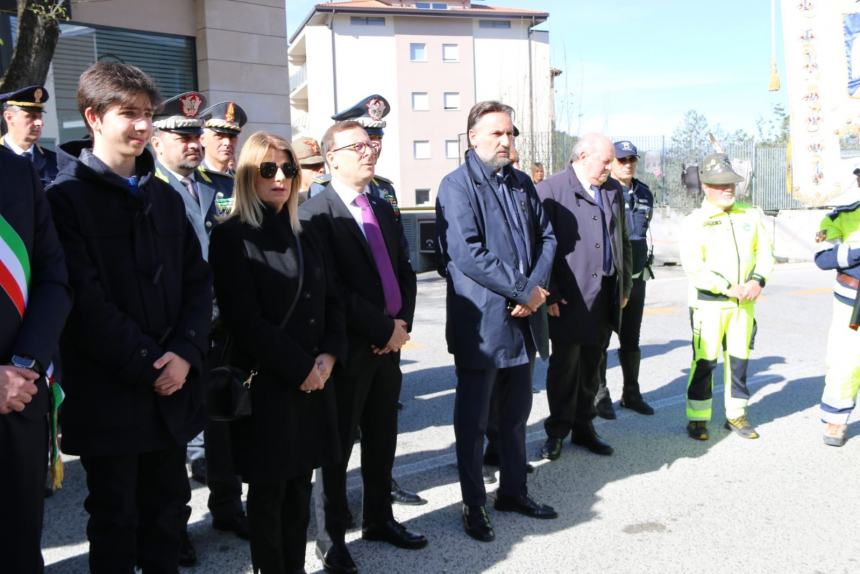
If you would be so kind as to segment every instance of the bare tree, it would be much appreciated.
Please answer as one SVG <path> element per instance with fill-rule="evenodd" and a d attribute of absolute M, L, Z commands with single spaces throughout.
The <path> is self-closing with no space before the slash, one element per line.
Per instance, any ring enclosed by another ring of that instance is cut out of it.
<path fill-rule="evenodd" d="M 17 0 L 17 12 L 18 24 L 17 37 L 9 67 L 0 81 L 0 93 L 7 92 L 31 85 L 44 84 L 58 40 L 60 31 L 60 21 L 68 19 L 63 0 Z"/>

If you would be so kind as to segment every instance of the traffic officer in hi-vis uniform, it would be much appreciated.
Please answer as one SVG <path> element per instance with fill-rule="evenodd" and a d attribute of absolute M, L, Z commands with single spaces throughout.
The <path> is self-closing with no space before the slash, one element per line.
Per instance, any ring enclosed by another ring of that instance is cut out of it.
<path fill-rule="evenodd" d="M 38 144 L 43 128 L 44 103 L 49 99 L 48 91 L 42 86 L 30 86 L 19 90 L 0 95 L 0 103 L 2 103 L 2 116 L 7 130 L 5 135 L 0 138 L 0 143 L 18 155 L 23 156 L 30 160 L 39 175 L 43 188 L 47 187 L 56 177 L 58 172 L 56 156 L 55 152 L 44 148 Z"/>
<path fill-rule="evenodd" d="M 653 277 L 651 266 L 652 254 L 649 250 L 647 235 L 653 214 L 654 196 L 645 183 L 635 178 L 639 156 L 637 147 L 631 142 L 625 140 L 614 143 L 615 156 L 611 168 L 611 177 L 621 183 L 626 207 L 625 211 L 632 254 L 632 287 L 629 299 L 623 310 L 618 334 L 619 342 L 618 356 L 623 378 L 621 406 L 644 415 L 654 415 L 654 410 L 642 397 L 638 378 L 641 356 L 639 343 L 646 291 L 646 281 Z M 606 386 L 606 353 L 603 354 L 599 371 L 600 381 L 595 399 L 595 408 L 598 416 L 607 419 L 616 418 L 610 394 Z"/>
<path fill-rule="evenodd" d="M 681 261 L 690 285 L 690 308 L 694 354 L 688 382 L 686 407 L 688 435 L 695 440 L 708 440 L 707 422 L 712 418 L 713 373 L 719 354 L 723 353 L 725 390 L 726 428 L 745 438 L 754 439 L 760 436 L 746 418 L 746 409 L 749 397 L 747 382 L 748 359 L 756 327 L 754 317 L 755 302 L 774 266 L 771 242 L 764 225 L 764 216 L 758 207 L 735 202 L 736 184 L 744 179 L 733 170 L 726 154 L 717 153 L 706 156 L 700 169 L 700 178 L 705 197 L 701 206 L 684 219 L 682 230 Z"/>
<path fill-rule="evenodd" d="M 823 439 L 825 444 L 832 446 L 842 446 L 845 442 L 848 419 L 855 405 L 860 381 L 860 335 L 852 311 L 856 304 L 860 282 L 860 201 L 850 205 L 838 207 L 822 220 L 816 239 L 820 243 L 826 242 L 814 258 L 816 263 L 822 270 L 836 270 L 834 287 L 833 316 L 828 338 L 825 383 L 821 404 L 821 414 L 825 427 Z"/>
<path fill-rule="evenodd" d="M 151 142 L 157 158 L 155 175 L 169 184 L 183 200 L 187 217 L 193 228 L 201 247 L 203 258 L 208 259 L 209 235 L 218 218 L 229 211 L 233 185 L 219 187 L 215 181 L 232 180 L 229 176 L 198 169 L 203 159 L 203 150 L 200 142 L 204 121 L 198 114 L 205 105 L 205 96 L 196 92 L 186 92 L 167 100 L 153 120 L 154 131 Z M 194 477 L 205 481 L 210 490 L 209 503 L 213 528 L 232 532 L 244 539 L 248 539 L 248 526 L 241 499 L 241 480 L 233 473 L 227 424 L 208 421 L 204 433 L 206 470 L 193 470 Z M 185 530 L 181 548 L 180 565 L 187 566 L 195 564 L 197 560 L 196 553 Z M 198 468 L 204 456 L 197 437 L 189 450 L 189 458 L 193 469 Z"/>

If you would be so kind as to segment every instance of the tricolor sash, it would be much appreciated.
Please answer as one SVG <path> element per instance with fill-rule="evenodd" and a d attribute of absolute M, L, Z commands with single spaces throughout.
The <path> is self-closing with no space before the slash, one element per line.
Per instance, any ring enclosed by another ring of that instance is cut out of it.
<path fill-rule="evenodd" d="M 31 271 L 28 253 L 21 237 L 2 215 L 0 215 L 0 291 L 9 298 L 17 310 L 19 316 L 22 320 L 26 309 Z"/>

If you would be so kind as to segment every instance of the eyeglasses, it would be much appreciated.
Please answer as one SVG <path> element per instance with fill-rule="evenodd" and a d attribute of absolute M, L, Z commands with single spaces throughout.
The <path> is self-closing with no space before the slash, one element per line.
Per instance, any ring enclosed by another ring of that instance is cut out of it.
<path fill-rule="evenodd" d="M 345 149 L 351 149 L 362 156 L 367 152 L 374 154 L 378 154 L 381 148 L 381 144 L 378 142 L 373 141 L 369 142 L 358 142 L 340 147 L 329 151 L 336 152 Z"/>
<path fill-rule="evenodd" d="M 638 161 L 638 157 L 634 156 L 628 156 L 630 157 L 621 158 L 617 158 L 617 162 L 624 164 L 634 163 Z"/>
<path fill-rule="evenodd" d="M 297 176 L 299 172 L 299 168 L 293 163 L 288 163 L 286 162 L 280 165 L 274 162 L 262 162 L 259 166 L 259 175 L 265 179 L 271 179 L 275 177 L 279 168 L 280 168 L 286 178 L 293 178 Z"/>

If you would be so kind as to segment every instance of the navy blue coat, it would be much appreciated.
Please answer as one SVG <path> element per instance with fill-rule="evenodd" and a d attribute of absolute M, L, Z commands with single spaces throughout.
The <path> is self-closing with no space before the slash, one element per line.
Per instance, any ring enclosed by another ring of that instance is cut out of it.
<path fill-rule="evenodd" d="M 33 158 L 32 163 L 38 174 L 44 189 L 56 178 L 58 172 L 56 153 L 37 144 L 32 147 Z M 11 147 L 9 147 L 3 135 L 0 141 L 5 147 L 11 151 Z"/>
<path fill-rule="evenodd" d="M 0 288 L 0 364 L 8 364 L 14 354 L 34 358 L 43 370 L 47 368 L 58 343 L 61 331 L 72 304 L 71 294 L 62 249 L 55 230 L 48 203 L 33 167 L 27 159 L 19 157 L 6 148 L 0 147 L 0 216 L 23 244 L 30 267 L 30 277 L 26 309 L 22 318 L 14 302 Z M 48 407 L 47 386 L 39 384 L 39 396 L 27 406 L 22 415 L 32 419 L 45 415 Z"/>
<path fill-rule="evenodd" d="M 447 282 L 447 312 L 446 335 L 449 352 L 453 353 L 457 367 L 476 369 L 505 368 L 523 364 L 529 360 L 525 337 L 531 337 L 536 347 L 546 346 L 546 327 L 543 313 L 535 313 L 527 319 L 511 318 L 508 301 L 526 305 L 535 286 L 547 286 L 556 246 L 555 236 L 530 178 L 524 173 L 511 168 L 505 168 L 507 184 L 514 193 L 529 233 L 531 261 L 525 273 L 520 272 L 513 238 L 502 204 L 484 172 L 483 166 L 474 151 L 468 150 L 462 165 L 444 178 L 439 187 L 436 205 L 436 221 L 437 239 Z"/>
<path fill-rule="evenodd" d="M 565 299 L 568 305 L 561 305 L 561 317 L 549 320 L 551 338 L 561 337 L 583 344 L 597 344 L 597 327 L 604 318 L 593 306 L 602 287 L 603 275 L 603 228 L 600 218 L 601 211 L 589 193 L 584 190 L 571 166 L 538 183 L 538 193 L 556 234 L 558 242 L 550 285 L 550 303 Z M 604 217 L 608 228 L 617 281 L 613 297 L 611 327 L 618 331 L 623 299 L 629 296 L 632 285 L 631 267 L 632 255 L 627 232 L 625 207 L 622 186 L 610 177 L 600 188 L 604 206 L 608 206 Z"/>

